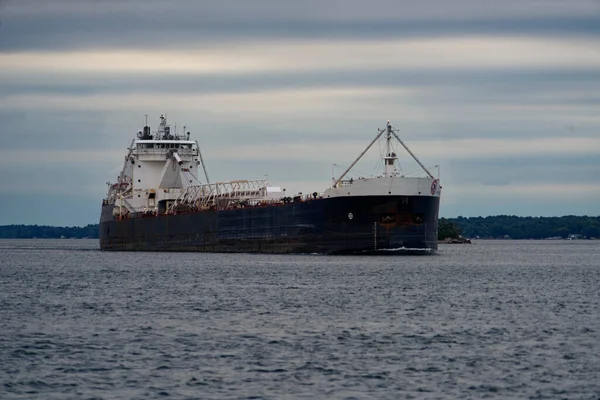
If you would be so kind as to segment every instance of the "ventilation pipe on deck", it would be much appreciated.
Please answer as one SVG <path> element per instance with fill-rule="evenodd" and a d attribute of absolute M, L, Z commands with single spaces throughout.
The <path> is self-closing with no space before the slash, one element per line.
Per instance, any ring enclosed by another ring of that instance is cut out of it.
<path fill-rule="evenodd" d="M 175 158 L 175 159 L 180 166 L 181 164 L 182 166 L 183 162 L 179 156 L 177 152 L 173 152 L 173 158 Z"/>

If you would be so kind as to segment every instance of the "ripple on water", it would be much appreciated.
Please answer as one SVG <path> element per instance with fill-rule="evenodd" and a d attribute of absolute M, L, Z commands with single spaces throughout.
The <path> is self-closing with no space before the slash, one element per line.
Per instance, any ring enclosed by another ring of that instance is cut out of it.
<path fill-rule="evenodd" d="M 595 398 L 600 391 L 600 327 L 598 294 L 600 242 L 479 242 L 472 246 L 443 246 L 436 257 L 356 257 L 135 253 L 106 253 L 97 251 L 96 241 L 1 241 L 0 296 L 0 377 L 2 398 L 27 398 L 253 398 Z"/>

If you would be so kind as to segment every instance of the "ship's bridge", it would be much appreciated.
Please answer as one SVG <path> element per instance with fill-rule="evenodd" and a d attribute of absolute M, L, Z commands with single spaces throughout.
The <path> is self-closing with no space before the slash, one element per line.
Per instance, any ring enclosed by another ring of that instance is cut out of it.
<path fill-rule="evenodd" d="M 177 150 L 180 155 L 191 155 L 196 154 L 197 145 L 195 141 L 181 140 L 135 140 L 134 154 L 140 155 L 145 154 L 163 154 L 171 150 Z"/>
<path fill-rule="evenodd" d="M 161 116 L 158 130 L 153 133 L 147 123 L 132 141 L 126 154 L 122 170 L 116 184 L 110 185 L 106 201 L 115 204 L 119 203 L 119 216 L 132 212 L 139 212 L 167 207 L 167 203 L 175 200 L 186 187 L 200 183 L 198 176 L 198 165 L 202 164 L 206 184 L 209 182 L 198 142 L 190 139 L 190 133 L 186 131 L 184 126 L 184 134 L 178 134 L 175 128 L 172 132 L 165 117 Z"/>

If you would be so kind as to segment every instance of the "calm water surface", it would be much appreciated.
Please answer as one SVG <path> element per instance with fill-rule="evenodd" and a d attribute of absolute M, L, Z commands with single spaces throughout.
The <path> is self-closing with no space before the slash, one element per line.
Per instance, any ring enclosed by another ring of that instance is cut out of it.
<path fill-rule="evenodd" d="M 361 257 L 143 253 L 106 253 L 98 251 L 97 240 L 0 240 L 0 399 L 139 399 L 162 398 L 239 399 L 322 398 L 345 399 L 382 398 L 467 398 L 600 399 L 600 241 L 479 241 L 472 245 L 442 245 L 438 255 Z"/>

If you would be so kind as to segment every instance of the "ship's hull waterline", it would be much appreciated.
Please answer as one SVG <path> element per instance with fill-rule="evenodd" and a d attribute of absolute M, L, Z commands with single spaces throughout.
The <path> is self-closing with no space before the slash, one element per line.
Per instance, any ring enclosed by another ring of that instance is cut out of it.
<path fill-rule="evenodd" d="M 437 228 L 439 197 L 431 196 L 391 196 L 354 196 L 330 198 L 320 198 L 283 204 L 186 213 L 139 216 L 120 219 L 118 215 L 118 206 L 111 204 L 103 206 L 100 224 L 100 246 L 102 250 L 127 251 L 170 251 L 248 253 L 387 254 L 431 254 L 437 250 Z"/>

